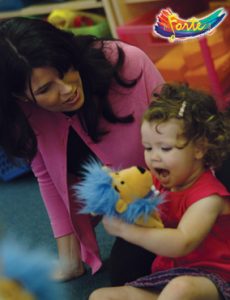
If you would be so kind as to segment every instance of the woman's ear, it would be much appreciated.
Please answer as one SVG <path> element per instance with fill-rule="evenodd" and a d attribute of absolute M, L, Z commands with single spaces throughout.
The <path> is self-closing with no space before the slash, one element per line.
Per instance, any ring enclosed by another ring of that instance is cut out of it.
<path fill-rule="evenodd" d="M 27 97 L 23 96 L 19 96 L 13 93 L 14 98 L 15 97 L 19 100 L 25 102 L 29 102 L 29 99 Z"/>

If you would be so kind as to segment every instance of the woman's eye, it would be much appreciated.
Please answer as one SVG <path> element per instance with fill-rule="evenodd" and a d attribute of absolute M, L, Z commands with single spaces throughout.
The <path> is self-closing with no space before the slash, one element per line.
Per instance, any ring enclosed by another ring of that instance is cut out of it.
<path fill-rule="evenodd" d="M 43 94 L 47 92 L 49 89 L 50 88 L 46 87 L 45 88 L 40 90 L 39 93 L 39 94 Z"/>
<path fill-rule="evenodd" d="M 51 87 L 52 84 L 48 83 L 50 84 L 45 85 L 37 90 L 34 94 L 36 96 L 43 94 L 47 92 L 48 92 Z"/>

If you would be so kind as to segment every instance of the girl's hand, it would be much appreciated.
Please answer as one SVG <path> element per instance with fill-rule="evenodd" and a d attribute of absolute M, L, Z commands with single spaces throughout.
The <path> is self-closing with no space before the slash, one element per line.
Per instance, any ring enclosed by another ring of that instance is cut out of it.
<path fill-rule="evenodd" d="M 129 226 L 129 224 L 124 223 L 124 222 L 117 218 L 113 218 L 103 217 L 102 222 L 106 231 L 111 235 L 116 236 L 117 236 L 121 237 L 122 233 L 126 226 Z"/>

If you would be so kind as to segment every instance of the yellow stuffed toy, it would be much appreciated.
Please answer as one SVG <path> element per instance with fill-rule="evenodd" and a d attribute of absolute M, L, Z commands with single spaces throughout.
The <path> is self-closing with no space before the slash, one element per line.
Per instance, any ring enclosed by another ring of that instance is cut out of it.
<path fill-rule="evenodd" d="M 153 185 L 151 173 L 148 170 L 141 167 L 134 166 L 126 169 L 118 170 L 112 170 L 102 166 L 101 164 L 93 160 L 84 166 L 83 179 L 82 181 L 73 187 L 79 202 L 79 199 L 83 206 L 81 213 L 92 213 L 101 215 L 114 216 L 122 219 L 126 222 L 148 227 L 152 227 L 163 228 L 163 224 L 159 216 L 157 207 L 163 200 L 164 196 L 159 194 Z"/>

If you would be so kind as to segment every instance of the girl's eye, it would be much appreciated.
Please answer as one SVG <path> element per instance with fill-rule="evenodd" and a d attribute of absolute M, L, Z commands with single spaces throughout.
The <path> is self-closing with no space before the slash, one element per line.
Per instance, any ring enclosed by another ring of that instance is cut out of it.
<path fill-rule="evenodd" d="M 173 147 L 167 146 L 162 146 L 161 149 L 162 151 L 167 152 L 173 149 L 171 148 Z"/>
<path fill-rule="evenodd" d="M 145 147 L 144 150 L 147 151 L 147 152 L 152 150 L 152 148 L 150 147 Z"/>

